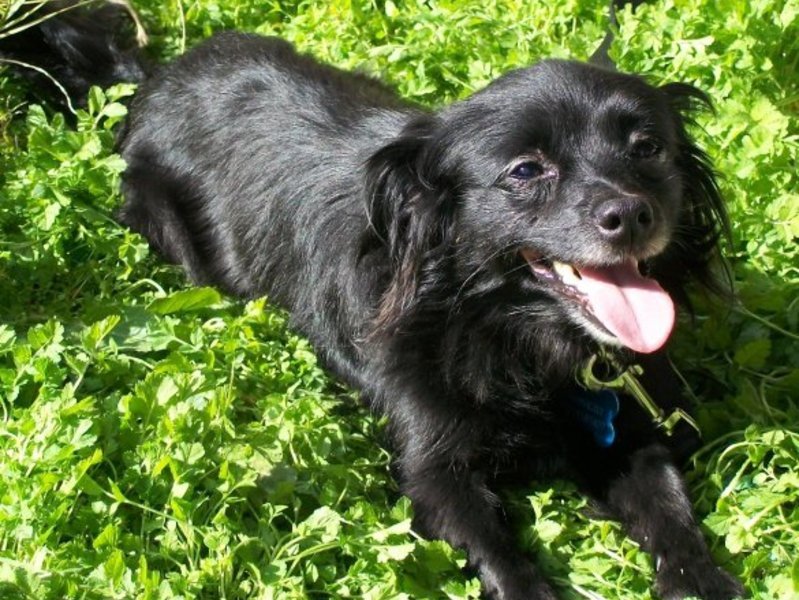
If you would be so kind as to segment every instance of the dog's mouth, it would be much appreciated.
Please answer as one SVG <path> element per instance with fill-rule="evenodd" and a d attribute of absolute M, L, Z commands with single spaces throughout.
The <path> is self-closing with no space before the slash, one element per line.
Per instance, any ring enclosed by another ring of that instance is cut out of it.
<path fill-rule="evenodd" d="M 532 250 L 526 249 L 521 252 L 537 280 L 547 285 L 558 294 L 578 306 L 590 318 L 591 322 L 600 326 L 621 344 L 637 352 L 650 353 L 660 349 L 670 336 L 675 320 L 675 311 L 672 299 L 655 280 L 642 275 L 635 259 L 610 266 L 578 266 L 546 258 Z"/>

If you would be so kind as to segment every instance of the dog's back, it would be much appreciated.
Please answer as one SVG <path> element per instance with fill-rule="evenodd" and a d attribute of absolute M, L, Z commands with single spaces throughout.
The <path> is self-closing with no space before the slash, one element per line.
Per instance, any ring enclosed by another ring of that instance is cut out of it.
<path fill-rule="evenodd" d="M 383 84 L 362 75 L 343 72 L 297 53 L 289 43 L 278 39 L 228 32 L 211 38 L 143 83 L 137 94 L 119 146 L 128 166 L 124 176 L 125 203 L 120 213 L 121 220 L 147 237 L 165 256 L 186 266 L 195 282 L 214 284 L 238 296 L 249 297 L 266 294 L 291 312 L 293 325 L 310 337 L 323 354 L 336 354 L 328 363 L 354 364 L 350 372 L 338 373 L 350 381 L 357 381 L 353 342 L 362 334 L 365 318 L 377 301 L 382 273 L 371 258 L 361 252 L 361 235 L 368 227 L 361 182 L 364 163 L 386 140 L 396 135 L 415 110 L 404 104 Z M 348 297 L 346 306 L 337 300 Z"/>
<path fill-rule="evenodd" d="M 297 54 L 290 45 L 282 40 L 232 33 L 218 35 L 163 69 L 159 76 L 143 84 L 134 101 L 128 126 L 121 139 L 121 153 L 130 165 L 125 177 L 126 203 L 121 216 L 126 223 L 147 235 L 170 259 L 187 264 L 195 280 L 217 283 L 237 295 L 250 296 L 267 292 L 280 294 L 282 303 L 293 299 L 280 291 L 280 274 L 291 273 L 294 279 L 306 261 L 302 251 L 309 245 L 322 252 L 327 243 L 314 237 L 334 234 L 324 228 L 324 206 L 341 198 L 353 199 L 349 189 L 355 171 L 393 119 L 399 127 L 402 116 L 383 107 L 393 98 L 372 80 L 347 75 Z M 284 234 L 285 219 L 293 221 L 292 230 L 303 232 L 302 249 Z M 371 105 L 380 127 L 371 126 L 363 116 L 364 105 Z M 353 219 L 361 218 L 352 207 Z"/>

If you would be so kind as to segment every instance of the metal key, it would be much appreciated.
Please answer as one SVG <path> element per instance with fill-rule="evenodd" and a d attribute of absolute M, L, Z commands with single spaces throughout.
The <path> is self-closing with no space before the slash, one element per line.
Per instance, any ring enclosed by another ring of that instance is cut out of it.
<path fill-rule="evenodd" d="M 623 368 L 610 358 L 593 355 L 587 362 L 580 374 L 580 382 L 588 389 L 594 391 L 609 389 L 621 391 L 633 397 L 644 410 L 648 412 L 657 427 L 663 429 L 667 436 L 672 436 L 677 423 L 683 420 L 701 436 L 701 432 L 697 423 L 689 414 L 680 408 L 675 408 L 667 417 L 665 412 L 652 398 L 646 391 L 638 378 L 643 372 L 643 368 L 639 365 L 631 365 L 627 368 Z M 596 374 L 595 368 L 600 357 L 611 372 L 615 374 L 611 377 L 601 377 Z"/>

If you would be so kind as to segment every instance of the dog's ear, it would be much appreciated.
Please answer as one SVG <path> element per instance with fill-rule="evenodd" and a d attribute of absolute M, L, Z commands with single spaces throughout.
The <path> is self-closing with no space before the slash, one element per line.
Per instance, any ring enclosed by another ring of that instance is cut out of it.
<path fill-rule="evenodd" d="M 390 272 L 388 285 L 382 297 L 373 324 L 375 333 L 387 333 L 395 331 L 417 306 L 434 291 L 441 276 L 441 266 L 448 254 L 454 239 L 452 189 L 452 180 L 444 174 L 440 161 L 441 150 L 434 138 L 437 124 L 433 117 L 423 117 L 409 124 L 398 137 L 374 153 L 367 162 L 365 180 L 366 207 L 370 228 L 361 244 L 362 254 L 377 245 L 381 246 L 388 255 Z"/>
<path fill-rule="evenodd" d="M 654 265 L 655 276 L 674 296 L 677 301 L 690 308 L 690 302 L 685 288 L 689 281 L 694 281 L 710 292 L 728 297 L 731 292 L 731 279 L 720 257 L 720 241 L 730 238 L 730 227 L 726 209 L 716 179 L 716 175 L 708 157 L 686 131 L 686 126 L 692 124 L 694 114 L 700 110 L 712 110 L 711 100 L 705 93 L 693 86 L 682 83 L 669 83 L 660 88 L 666 95 L 677 123 L 679 150 L 677 163 L 683 177 L 683 213 L 675 231 L 674 239 L 663 255 L 663 259 Z M 721 282 L 714 268 L 721 268 L 724 278 Z"/>

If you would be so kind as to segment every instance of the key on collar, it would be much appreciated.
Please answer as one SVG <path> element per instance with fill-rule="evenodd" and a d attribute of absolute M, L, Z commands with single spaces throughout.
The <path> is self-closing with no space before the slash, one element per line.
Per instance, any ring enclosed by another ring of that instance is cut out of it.
<path fill-rule="evenodd" d="M 643 369 L 640 365 L 634 364 L 624 368 L 611 358 L 594 354 L 590 357 L 580 373 L 580 381 L 588 390 L 597 391 L 605 389 L 617 390 L 633 397 L 638 403 L 650 416 L 657 427 L 663 430 L 668 436 L 672 436 L 677 422 L 684 421 L 701 436 L 701 431 L 695 420 L 686 412 L 680 408 L 675 408 L 667 417 L 665 411 L 651 398 L 637 377 L 643 374 Z M 607 373 L 597 374 L 596 368 L 604 369 Z"/>

